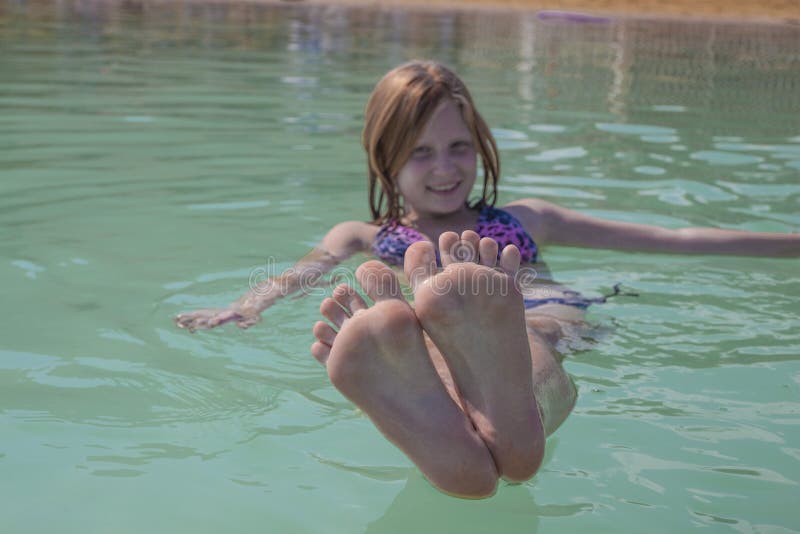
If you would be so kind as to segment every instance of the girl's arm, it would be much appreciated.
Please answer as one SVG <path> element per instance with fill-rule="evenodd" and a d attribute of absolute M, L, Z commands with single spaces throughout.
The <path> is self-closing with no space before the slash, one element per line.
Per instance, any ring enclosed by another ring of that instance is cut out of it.
<path fill-rule="evenodd" d="M 786 234 L 753 232 L 712 228 L 690 228 L 670 229 L 642 224 L 612 221 L 589 216 L 539 199 L 524 199 L 510 203 L 506 209 L 518 218 L 540 244 L 546 244 L 637 251 L 695 254 L 723 254 L 753 256 L 800 257 L 800 233 Z"/>
<path fill-rule="evenodd" d="M 320 244 L 291 268 L 279 275 L 271 277 L 253 286 L 242 297 L 225 308 L 204 309 L 177 315 L 174 319 L 177 326 L 193 332 L 199 329 L 208 329 L 233 321 L 241 328 L 246 328 L 260 321 L 260 314 L 278 300 L 303 288 L 315 285 L 323 275 L 354 254 L 369 249 L 378 228 L 365 222 L 349 221 L 337 225 L 330 230 Z"/>

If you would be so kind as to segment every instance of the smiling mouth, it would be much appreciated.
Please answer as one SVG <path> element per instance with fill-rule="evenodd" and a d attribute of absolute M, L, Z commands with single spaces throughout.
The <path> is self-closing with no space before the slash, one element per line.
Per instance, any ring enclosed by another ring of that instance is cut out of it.
<path fill-rule="evenodd" d="M 437 186 L 427 186 L 427 189 L 433 192 L 438 193 L 447 193 L 455 190 L 459 186 L 461 182 L 459 181 L 454 183 Z"/>

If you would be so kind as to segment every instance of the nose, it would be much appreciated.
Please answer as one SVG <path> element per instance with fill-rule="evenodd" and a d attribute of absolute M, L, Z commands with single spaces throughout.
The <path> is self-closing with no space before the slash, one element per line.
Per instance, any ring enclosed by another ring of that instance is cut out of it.
<path fill-rule="evenodd" d="M 453 158 L 446 151 L 442 151 L 436 156 L 434 164 L 434 174 L 442 176 L 448 176 L 452 174 L 456 167 Z"/>

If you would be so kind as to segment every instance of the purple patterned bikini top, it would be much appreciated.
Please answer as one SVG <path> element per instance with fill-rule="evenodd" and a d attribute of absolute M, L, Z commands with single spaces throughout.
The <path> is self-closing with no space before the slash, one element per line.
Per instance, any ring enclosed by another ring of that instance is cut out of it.
<path fill-rule="evenodd" d="M 520 250 L 522 263 L 536 263 L 538 250 L 535 242 L 516 218 L 508 212 L 485 204 L 481 210 L 476 224 L 475 231 L 480 237 L 490 237 L 498 243 L 498 256 L 504 247 L 513 243 Z M 402 266 L 405 252 L 412 243 L 426 239 L 420 232 L 413 228 L 401 225 L 395 220 L 382 225 L 377 234 L 373 246 L 373 251 L 376 256 L 387 263 Z M 439 261 L 437 251 L 437 263 Z"/>

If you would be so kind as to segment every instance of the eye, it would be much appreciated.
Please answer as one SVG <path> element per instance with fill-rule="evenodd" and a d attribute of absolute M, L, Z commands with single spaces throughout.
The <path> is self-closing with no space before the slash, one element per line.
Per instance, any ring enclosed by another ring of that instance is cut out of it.
<path fill-rule="evenodd" d="M 410 156 L 415 159 L 422 159 L 427 157 L 432 154 L 432 149 L 427 146 L 421 146 L 414 148 Z"/>
<path fill-rule="evenodd" d="M 461 154 L 465 153 L 473 148 L 472 143 L 467 141 L 462 140 L 456 142 L 451 145 L 451 149 L 454 153 Z"/>

